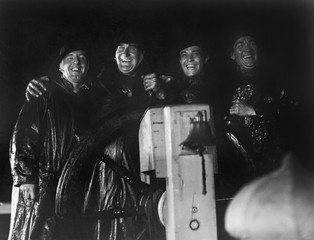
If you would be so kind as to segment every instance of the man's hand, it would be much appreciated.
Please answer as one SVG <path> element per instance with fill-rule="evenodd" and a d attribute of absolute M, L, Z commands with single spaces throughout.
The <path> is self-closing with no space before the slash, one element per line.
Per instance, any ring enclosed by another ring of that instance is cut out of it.
<path fill-rule="evenodd" d="M 161 75 L 159 78 L 161 79 L 163 83 L 167 84 L 174 80 L 172 76 L 165 75 Z"/>
<path fill-rule="evenodd" d="M 32 96 L 37 98 L 38 97 L 43 94 L 43 92 L 47 90 L 46 87 L 47 83 L 49 80 L 50 79 L 46 76 L 44 76 L 39 78 L 33 79 L 31 80 L 27 86 L 25 94 L 27 101 L 29 101 Z"/>
<path fill-rule="evenodd" d="M 34 184 L 22 184 L 20 187 L 20 192 L 21 190 L 24 200 L 24 202 L 29 201 L 29 200 L 34 201 L 36 196 L 36 185 Z"/>
<path fill-rule="evenodd" d="M 243 101 L 235 100 L 234 102 L 233 100 L 233 105 L 230 107 L 229 112 L 231 115 L 246 116 L 255 116 L 256 114 L 256 113 L 253 107 L 249 105 Z"/>
<path fill-rule="evenodd" d="M 159 91 L 160 87 L 160 82 L 159 82 L 157 77 L 155 73 L 150 73 L 152 74 L 148 74 L 144 76 L 142 76 L 143 80 L 143 83 L 145 91 L 151 91 L 155 92 Z"/>

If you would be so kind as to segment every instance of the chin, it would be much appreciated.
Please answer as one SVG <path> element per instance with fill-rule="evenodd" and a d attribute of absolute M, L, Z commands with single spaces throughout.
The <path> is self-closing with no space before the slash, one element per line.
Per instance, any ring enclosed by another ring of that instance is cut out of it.
<path fill-rule="evenodd" d="M 120 71 L 126 74 L 131 73 L 133 70 L 133 68 L 126 68 L 123 67 L 119 68 Z"/>
<path fill-rule="evenodd" d="M 193 77 L 197 75 L 196 73 L 192 73 L 189 72 L 185 73 L 185 76 L 189 77 Z"/>

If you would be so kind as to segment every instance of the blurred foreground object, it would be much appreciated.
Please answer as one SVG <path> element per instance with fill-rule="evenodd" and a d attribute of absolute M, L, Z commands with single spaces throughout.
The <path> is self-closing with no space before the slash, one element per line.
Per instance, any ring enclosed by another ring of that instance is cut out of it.
<path fill-rule="evenodd" d="M 307 240 L 314 239 L 314 174 L 308 168 L 304 168 L 298 161 L 294 155 L 289 154 L 284 157 L 281 168 L 245 186 L 236 196 L 229 206 L 226 213 L 225 220 L 225 229 L 233 236 L 241 239 L 252 240 Z"/>

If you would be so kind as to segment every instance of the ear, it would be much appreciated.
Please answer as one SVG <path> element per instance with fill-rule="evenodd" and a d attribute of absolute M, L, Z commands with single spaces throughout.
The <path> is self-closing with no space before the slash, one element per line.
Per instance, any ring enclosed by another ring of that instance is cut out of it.
<path fill-rule="evenodd" d="M 233 60 L 235 60 L 235 56 L 234 52 L 231 52 L 230 54 L 230 58 Z"/>
<path fill-rule="evenodd" d="M 62 66 L 63 64 L 63 59 L 59 64 L 59 70 L 62 74 L 63 72 Z"/>
<path fill-rule="evenodd" d="M 138 65 L 140 64 L 144 57 L 144 53 L 146 52 L 142 51 L 140 53 Z"/>
<path fill-rule="evenodd" d="M 204 64 L 206 64 L 210 58 L 209 57 L 207 54 L 204 59 Z"/>

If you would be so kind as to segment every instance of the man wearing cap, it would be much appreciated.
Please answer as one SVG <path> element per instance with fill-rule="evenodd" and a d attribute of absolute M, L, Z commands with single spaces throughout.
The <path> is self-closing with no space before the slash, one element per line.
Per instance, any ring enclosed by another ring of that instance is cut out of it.
<path fill-rule="evenodd" d="M 50 81 L 48 90 L 40 97 L 24 103 L 15 126 L 10 148 L 10 159 L 14 185 L 13 194 L 13 203 L 18 197 L 16 211 L 11 213 L 16 219 L 12 219 L 10 239 L 58 239 L 62 237 L 68 239 L 64 232 L 60 236 L 61 226 L 54 214 L 54 202 L 57 183 L 64 165 L 74 145 L 78 143 L 82 134 L 89 127 L 90 105 L 91 100 L 86 76 L 89 66 L 86 46 L 72 42 L 63 46 L 59 54 L 58 65 L 61 75 Z"/>
<path fill-rule="evenodd" d="M 133 29 L 129 29 L 117 37 L 114 42 L 112 55 L 114 59 L 114 65 L 111 70 L 107 65 L 103 67 L 100 74 L 98 74 L 98 82 L 100 82 L 114 98 L 117 98 L 120 103 L 127 106 L 132 109 L 144 108 L 163 103 L 164 98 L 165 98 L 161 83 L 156 74 L 151 71 L 145 56 L 145 45 L 143 40 L 145 36 L 137 30 Z"/>
<path fill-rule="evenodd" d="M 182 40 L 179 44 L 176 53 L 176 65 L 175 69 L 178 69 L 175 73 L 174 78 L 169 78 L 170 80 L 169 84 L 165 86 L 169 89 L 168 90 L 167 97 L 169 102 L 174 103 L 189 103 L 187 104 L 195 103 L 209 103 L 210 92 L 210 87 L 209 87 L 211 79 L 206 79 L 209 77 L 206 70 L 205 66 L 209 59 L 209 57 L 199 39 L 192 38 L 194 39 Z"/>
<path fill-rule="evenodd" d="M 98 132 L 103 132 L 105 137 L 102 140 L 102 144 L 91 152 L 101 152 L 96 157 L 96 162 L 90 177 L 88 189 L 85 191 L 83 212 L 86 213 L 101 211 L 109 211 L 123 209 L 129 209 L 138 205 L 141 197 L 139 190 L 142 186 L 138 183 L 140 175 L 139 166 L 139 152 L 138 129 L 140 121 L 136 120 L 131 123 L 123 121 L 119 130 L 109 140 L 103 140 L 109 138 L 112 128 L 102 127 L 115 121 L 105 116 L 101 122 Z M 108 92 L 111 99 L 114 99 L 113 107 L 120 110 L 116 117 L 125 115 L 127 119 L 133 117 L 131 112 L 146 108 L 155 104 L 162 103 L 164 96 L 161 87 L 157 81 L 156 74 L 150 73 L 146 64 L 143 60 L 144 56 L 143 44 L 139 36 L 129 31 L 119 37 L 115 50 L 115 65 L 111 72 L 105 65 L 104 71 L 98 76 L 100 82 Z M 134 214 L 130 216 L 120 216 L 103 219 L 91 219 L 85 226 L 84 233 L 88 239 L 148 239 L 148 235 L 147 226 L 141 221 L 141 217 Z M 126 180 L 124 171 L 135 178 L 133 184 Z M 111 166 L 110 163 L 116 166 L 118 170 Z M 100 114 L 107 114 L 104 110 Z M 143 110 L 139 115 L 143 114 Z"/>
<path fill-rule="evenodd" d="M 278 111 L 279 96 L 274 78 L 275 75 L 266 70 L 261 68 L 259 50 L 256 40 L 250 32 L 240 32 L 233 38 L 232 49 L 230 55 L 233 65 L 232 70 L 226 85 L 228 86 L 225 92 L 225 108 L 226 136 L 231 144 L 230 148 L 226 145 L 225 155 L 231 155 L 224 159 L 238 159 L 235 161 L 228 161 L 224 163 L 226 171 L 230 171 L 225 175 L 230 175 L 235 174 L 239 182 L 243 181 L 247 181 L 258 175 L 263 174 L 280 165 L 278 160 L 282 154 L 281 143 L 278 127 Z M 236 151 L 231 151 L 231 149 L 236 149 Z"/>

